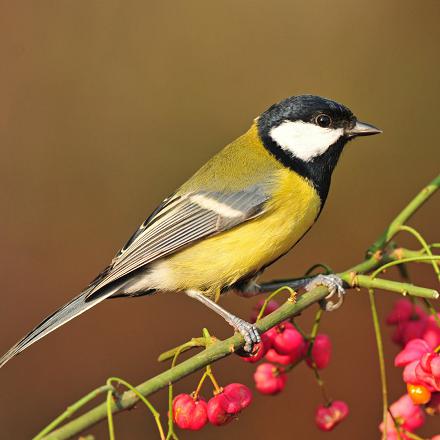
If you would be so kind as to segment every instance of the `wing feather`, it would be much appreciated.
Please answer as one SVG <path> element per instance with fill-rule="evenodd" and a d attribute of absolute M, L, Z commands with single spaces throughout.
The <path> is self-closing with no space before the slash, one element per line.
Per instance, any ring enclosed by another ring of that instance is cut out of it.
<path fill-rule="evenodd" d="M 201 239 L 227 230 L 259 215 L 264 212 L 264 207 L 268 199 L 268 195 L 260 185 L 255 185 L 244 190 L 233 192 L 224 192 L 204 191 L 168 197 L 159 207 L 139 228 L 114 259 L 111 265 L 101 279 L 97 282 L 90 295 L 105 286 L 156 260 L 171 254 Z"/>

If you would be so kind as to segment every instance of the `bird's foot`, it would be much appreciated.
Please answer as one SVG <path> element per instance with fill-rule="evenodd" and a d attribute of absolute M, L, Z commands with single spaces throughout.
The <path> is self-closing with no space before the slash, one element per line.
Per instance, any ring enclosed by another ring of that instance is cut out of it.
<path fill-rule="evenodd" d="M 325 311 L 333 311 L 337 309 L 342 305 L 344 297 L 345 291 L 343 287 L 343 283 L 342 279 L 337 276 L 332 274 L 328 275 L 324 275 L 320 274 L 315 277 L 305 285 L 305 289 L 309 291 L 319 286 L 323 286 L 329 289 L 330 294 L 325 297 Z M 336 301 L 332 300 L 336 296 Z"/>
<path fill-rule="evenodd" d="M 256 326 L 240 318 L 233 316 L 228 322 L 232 327 L 242 335 L 245 341 L 244 352 L 252 352 L 255 344 L 261 342 L 261 338 Z"/>

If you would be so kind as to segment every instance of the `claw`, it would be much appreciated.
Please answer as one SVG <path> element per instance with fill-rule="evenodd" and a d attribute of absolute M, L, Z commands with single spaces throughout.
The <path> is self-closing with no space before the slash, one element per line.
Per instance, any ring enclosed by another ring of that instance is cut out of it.
<path fill-rule="evenodd" d="M 309 291 L 316 287 L 321 286 L 327 287 L 330 293 L 325 298 L 325 311 L 333 311 L 337 309 L 342 305 L 344 297 L 345 291 L 343 287 L 343 282 L 340 278 L 335 275 L 324 275 L 320 274 L 313 278 L 305 287 L 306 290 Z M 336 302 L 331 299 L 336 295 Z"/>
<path fill-rule="evenodd" d="M 244 350 L 247 352 L 252 352 L 254 345 L 261 342 L 261 338 L 257 329 L 255 325 L 249 323 L 237 317 L 233 317 L 235 318 L 230 321 L 231 326 L 243 336 L 245 343 Z"/>

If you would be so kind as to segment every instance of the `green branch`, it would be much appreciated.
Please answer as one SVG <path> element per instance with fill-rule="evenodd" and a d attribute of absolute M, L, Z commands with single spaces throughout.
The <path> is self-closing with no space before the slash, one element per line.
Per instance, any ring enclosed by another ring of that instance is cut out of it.
<path fill-rule="evenodd" d="M 104 385 L 92 391 L 72 405 L 69 406 L 66 410 L 39 433 L 35 436 L 33 440 L 38 440 L 43 439 L 45 435 L 49 433 L 65 420 L 69 418 L 77 411 L 82 407 L 101 394 L 112 390 L 112 385 Z"/>
<path fill-rule="evenodd" d="M 337 275 L 353 287 L 361 287 L 369 289 L 379 289 L 399 293 L 403 295 L 409 295 L 423 298 L 434 299 L 439 299 L 439 292 L 434 289 L 432 289 L 416 286 L 412 284 L 403 282 L 399 282 L 377 278 L 372 278 L 366 275 L 354 275 L 351 273 L 342 273 Z"/>
<path fill-rule="evenodd" d="M 218 341 L 206 349 L 185 361 L 149 380 L 137 386 L 136 390 L 144 396 L 148 396 L 176 381 L 181 379 L 202 368 L 231 354 L 244 346 L 244 340 L 240 334 L 236 334 L 226 340 Z M 259 321 L 257 326 L 259 331 L 263 332 L 292 316 L 297 315 L 311 305 L 323 299 L 329 293 L 325 287 L 319 287 L 301 296 L 295 304 L 287 302 L 274 312 Z M 44 440 L 58 440 L 67 439 L 75 435 L 106 418 L 107 414 L 106 404 L 103 403 L 43 438 Z M 139 400 L 133 392 L 129 391 L 122 394 L 117 404 L 112 401 L 111 410 L 113 414 L 132 407 Z"/>
<path fill-rule="evenodd" d="M 148 396 L 165 387 L 205 367 L 210 364 L 228 356 L 244 346 L 244 340 L 240 334 L 236 334 L 225 340 L 215 342 L 206 349 L 187 360 L 139 385 L 136 388 L 141 395 Z M 285 320 L 297 315 L 310 306 L 324 299 L 329 293 L 325 287 L 319 287 L 300 296 L 296 303 L 286 301 L 281 307 L 259 321 L 256 326 L 260 332 L 264 332 Z M 408 293 L 412 295 L 435 299 L 439 297 L 439 293 L 434 290 L 416 286 L 410 284 L 380 279 L 373 279 L 364 275 L 357 275 L 353 277 L 353 271 L 347 271 L 337 275 L 353 287 L 375 288 L 394 291 L 403 294 Z M 44 437 L 45 440 L 58 440 L 67 439 L 106 418 L 107 414 L 106 404 L 103 403 L 59 429 Z M 140 400 L 133 392 L 127 392 L 122 395 L 117 404 L 113 402 L 111 406 L 111 412 L 116 413 L 134 406 Z M 370 261 L 371 270 L 378 262 Z"/>

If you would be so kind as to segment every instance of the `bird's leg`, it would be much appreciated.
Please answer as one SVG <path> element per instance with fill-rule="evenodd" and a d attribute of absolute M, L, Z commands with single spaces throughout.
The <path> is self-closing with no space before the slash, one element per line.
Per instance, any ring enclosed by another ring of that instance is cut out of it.
<path fill-rule="evenodd" d="M 259 343 L 261 339 L 257 329 L 254 325 L 247 322 L 237 317 L 229 312 L 207 297 L 201 292 L 196 290 L 187 290 L 186 293 L 189 297 L 196 299 L 224 318 L 232 327 L 242 335 L 245 340 L 244 350 L 248 352 L 252 352 L 254 344 Z"/>
<path fill-rule="evenodd" d="M 337 276 L 333 274 L 325 275 L 321 274 L 310 278 L 287 280 L 278 280 L 262 284 L 260 287 L 261 292 L 273 291 L 284 286 L 287 286 L 296 289 L 303 287 L 308 291 L 309 291 L 319 286 L 327 287 L 330 293 L 325 298 L 325 310 L 329 311 L 333 311 L 337 309 L 342 305 L 345 292 L 343 285 L 343 281 Z M 331 300 L 336 295 L 336 301 Z"/>

